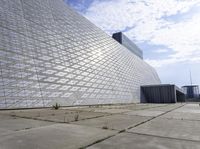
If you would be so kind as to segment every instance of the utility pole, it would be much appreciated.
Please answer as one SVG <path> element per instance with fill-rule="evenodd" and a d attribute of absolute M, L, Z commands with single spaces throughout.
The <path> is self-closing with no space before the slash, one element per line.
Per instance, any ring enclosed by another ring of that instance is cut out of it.
<path fill-rule="evenodd" d="M 191 68 L 190 71 L 190 79 L 191 87 L 193 83 L 192 82 L 192 77 Z"/>

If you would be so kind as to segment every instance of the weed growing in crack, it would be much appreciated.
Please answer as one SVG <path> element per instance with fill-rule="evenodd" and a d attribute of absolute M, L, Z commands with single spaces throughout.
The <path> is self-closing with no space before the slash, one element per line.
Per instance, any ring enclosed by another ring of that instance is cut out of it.
<path fill-rule="evenodd" d="M 53 109 L 57 110 L 61 107 L 60 106 L 57 102 L 54 106 L 53 104 Z"/>

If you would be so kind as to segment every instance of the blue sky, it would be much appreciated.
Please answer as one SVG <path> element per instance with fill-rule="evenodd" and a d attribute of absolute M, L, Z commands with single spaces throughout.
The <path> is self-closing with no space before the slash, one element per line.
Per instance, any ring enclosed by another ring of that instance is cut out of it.
<path fill-rule="evenodd" d="M 180 86 L 190 84 L 190 71 L 191 69 L 193 82 L 195 84 L 200 85 L 200 0 L 124 0 L 66 0 L 66 3 L 75 9 L 81 14 L 110 35 L 115 32 L 122 31 L 136 44 L 143 50 L 145 61 L 154 67 L 157 71 L 161 79 L 162 83 L 171 83 Z"/>

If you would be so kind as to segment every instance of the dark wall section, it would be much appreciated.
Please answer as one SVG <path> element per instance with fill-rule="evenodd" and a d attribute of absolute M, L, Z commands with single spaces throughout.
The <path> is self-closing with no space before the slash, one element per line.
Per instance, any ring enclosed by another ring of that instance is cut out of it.
<path fill-rule="evenodd" d="M 118 33 L 116 33 L 112 35 L 113 38 L 121 44 L 122 44 L 122 33 L 120 32 Z"/>
<path fill-rule="evenodd" d="M 141 103 L 169 103 L 184 102 L 185 100 L 185 96 L 183 92 L 177 87 L 174 85 L 152 85 L 148 86 L 141 86 Z"/>
<path fill-rule="evenodd" d="M 177 102 L 185 102 L 186 101 L 185 96 L 186 95 L 181 92 L 177 91 L 176 90 L 176 94 Z"/>
<path fill-rule="evenodd" d="M 114 33 L 112 36 L 113 38 L 129 50 L 137 56 L 142 59 L 143 59 L 143 51 L 136 46 L 132 41 L 121 32 L 117 32 L 119 33 Z"/>

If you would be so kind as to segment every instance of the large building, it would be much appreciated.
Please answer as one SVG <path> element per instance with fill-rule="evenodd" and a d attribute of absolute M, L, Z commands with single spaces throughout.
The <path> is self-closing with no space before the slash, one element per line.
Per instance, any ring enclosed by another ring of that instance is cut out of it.
<path fill-rule="evenodd" d="M 61 0 L 1 0 L 0 3 L 0 108 L 18 108 L 41 107 L 48 107 L 57 102 L 63 106 L 101 104 L 129 103 L 140 102 L 140 85 L 160 84 L 160 80 L 154 69 L 137 56 L 118 43 L 108 35 L 98 28 L 93 24 L 70 8 Z"/>

